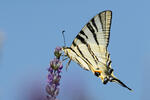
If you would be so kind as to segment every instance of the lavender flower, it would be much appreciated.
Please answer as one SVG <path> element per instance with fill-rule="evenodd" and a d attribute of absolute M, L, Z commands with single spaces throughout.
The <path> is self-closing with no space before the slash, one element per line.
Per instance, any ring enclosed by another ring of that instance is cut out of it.
<path fill-rule="evenodd" d="M 48 73 L 49 71 L 48 76 L 48 83 L 46 87 L 46 92 L 48 93 L 47 98 L 47 100 L 57 100 L 56 98 L 59 93 L 59 88 L 60 82 L 59 84 L 61 77 L 61 75 L 60 74 L 63 67 L 62 62 L 61 60 L 60 62 L 60 59 L 62 52 L 61 50 L 63 49 L 59 47 L 56 47 L 54 53 L 54 54 L 56 58 L 55 58 L 51 61 L 50 62 L 50 67 L 48 69 Z"/>
<path fill-rule="evenodd" d="M 56 47 L 54 53 L 54 55 L 57 56 L 55 57 L 59 59 L 62 53 L 62 48 L 60 47 Z"/>

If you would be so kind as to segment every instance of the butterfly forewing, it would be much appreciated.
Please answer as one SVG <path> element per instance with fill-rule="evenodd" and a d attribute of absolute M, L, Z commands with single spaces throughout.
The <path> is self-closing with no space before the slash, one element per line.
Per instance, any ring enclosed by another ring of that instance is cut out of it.
<path fill-rule="evenodd" d="M 91 19 L 82 29 L 76 37 L 71 46 L 71 48 L 75 53 L 76 51 L 76 56 L 77 56 L 82 59 L 81 61 L 78 59 L 77 63 L 82 63 L 81 66 L 82 67 L 86 66 L 89 64 L 93 66 L 97 66 L 98 63 L 106 64 L 109 59 L 108 56 L 109 55 L 107 51 L 107 47 L 109 42 L 109 37 L 111 21 L 112 13 L 111 11 L 105 11 L 100 13 Z M 87 65 L 83 64 L 83 60 L 84 61 Z"/>
<path fill-rule="evenodd" d="M 77 39 L 79 34 L 82 38 L 83 38 L 89 43 L 93 43 L 98 45 L 102 45 L 106 47 L 108 46 L 109 41 L 109 37 L 111 24 L 112 12 L 110 11 L 106 11 L 102 12 L 98 14 L 94 17 L 85 25 L 76 37 L 76 39 Z M 73 40 L 76 41 L 77 45 L 79 45 L 79 44 L 84 42 L 84 41 L 77 43 L 78 41 L 82 40 L 80 39 L 77 41 L 78 40 Z"/>

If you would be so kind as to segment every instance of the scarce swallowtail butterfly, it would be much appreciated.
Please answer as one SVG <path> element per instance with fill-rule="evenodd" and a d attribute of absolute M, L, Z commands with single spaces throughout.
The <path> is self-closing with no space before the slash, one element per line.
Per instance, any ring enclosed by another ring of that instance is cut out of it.
<path fill-rule="evenodd" d="M 108 10 L 100 13 L 93 17 L 81 30 L 73 41 L 71 47 L 63 47 L 63 50 L 65 54 L 66 57 L 67 55 L 70 59 L 67 65 L 69 66 L 69 65 L 71 61 L 72 60 L 79 64 L 83 69 L 94 72 L 92 73 L 94 74 L 102 80 L 103 84 L 105 84 L 109 82 L 115 82 L 126 88 L 130 90 L 133 90 L 128 87 L 122 82 L 114 76 L 112 67 L 111 66 L 111 62 L 110 55 L 107 49 L 109 42 L 110 31 L 112 15 L 112 11 Z"/>

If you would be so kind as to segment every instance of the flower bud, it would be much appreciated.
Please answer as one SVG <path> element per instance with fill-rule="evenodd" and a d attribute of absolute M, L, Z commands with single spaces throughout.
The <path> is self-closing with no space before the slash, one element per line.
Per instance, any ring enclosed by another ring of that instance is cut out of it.
<path fill-rule="evenodd" d="M 54 94 L 56 97 L 59 93 L 59 88 L 57 88 L 54 93 Z"/>
<path fill-rule="evenodd" d="M 61 50 L 63 49 L 60 47 L 56 47 L 54 53 L 55 56 L 57 56 L 55 57 L 59 59 L 62 53 Z"/>
<path fill-rule="evenodd" d="M 52 69 L 56 71 L 59 67 L 61 64 L 62 66 L 62 63 L 59 59 L 55 58 L 53 58 L 55 59 L 50 62 L 50 67 L 51 65 Z"/>

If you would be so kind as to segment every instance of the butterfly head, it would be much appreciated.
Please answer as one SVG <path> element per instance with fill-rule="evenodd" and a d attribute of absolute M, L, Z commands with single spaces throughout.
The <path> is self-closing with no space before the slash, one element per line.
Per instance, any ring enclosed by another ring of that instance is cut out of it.
<path fill-rule="evenodd" d="M 62 47 L 63 52 L 64 50 L 65 56 L 71 57 L 69 56 L 72 55 L 72 52 L 70 48 L 68 47 Z"/>

